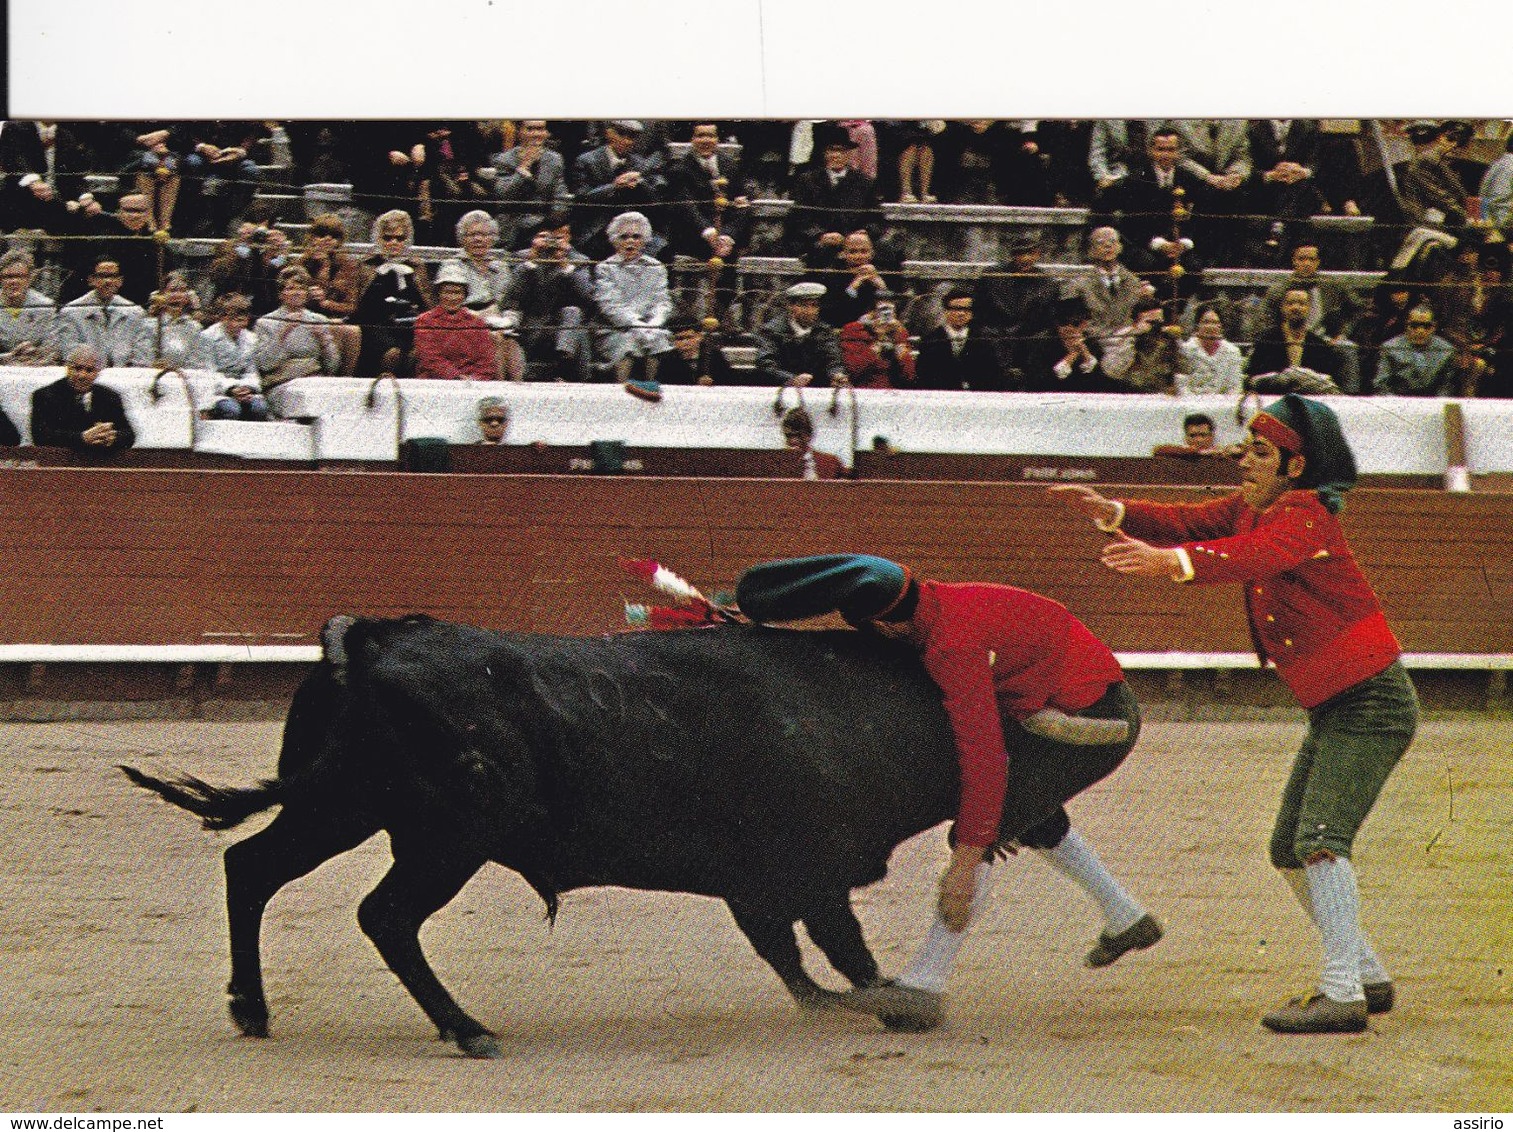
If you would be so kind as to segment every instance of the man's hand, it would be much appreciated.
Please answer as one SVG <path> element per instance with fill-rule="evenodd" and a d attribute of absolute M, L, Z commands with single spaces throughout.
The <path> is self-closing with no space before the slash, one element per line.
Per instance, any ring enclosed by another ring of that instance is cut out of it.
<path fill-rule="evenodd" d="M 93 446 L 108 446 L 115 442 L 116 436 L 116 429 L 108 422 L 99 422 L 82 431 L 81 437 L 84 443 Z"/>
<path fill-rule="evenodd" d="M 1095 522 L 1106 524 L 1112 523 L 1118 515 L 1118 509 L 1112 501 L 1103 496 L 1093 488 L 1077 484 L 1057 484 L 1049 487 L 1048 491 L 1069 506 L 1079 511 Z"/>
<path fill-rule="evenodd" d="M 1146 577 L 1163 577 L 1175 579 L 1181 576 L 1182 569 L 1181 560 L 1174 549 L 1156 547 L 1121 533 L 1119 540 L 1104 547 L 1099 558 L 1105 566 L 1117 572 Z"/>
<path fill-rule="evenodd" d="M 969 922 L 976 889 L 976 868 L 983 861 L 984 847 L 959 845 L 953 850 L 952 861 L 940 880 L 938 902 L 939 913 L 949 931 L 960 933 L 965 930 Z"/>

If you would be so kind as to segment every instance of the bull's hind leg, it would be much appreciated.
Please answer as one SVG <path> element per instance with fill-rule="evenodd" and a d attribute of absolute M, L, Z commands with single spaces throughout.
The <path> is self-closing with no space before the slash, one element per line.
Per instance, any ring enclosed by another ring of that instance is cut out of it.
<path fill-rule="evenodd" d="M 818 985 L 805 971 L 795 935 L 793 922 L 773 913 L 756 911 L 749 907 L 728 901 L 733 917 L 760 957 L 773 968 L 800 1006 L 806 1008 L 823 1008 L 835 1005 L 841 996 Z"/>
<path fill-rule="evenodd" d="M 865 941 L 862 930 L 849 901 L 849 894 L 843 894 L 804 914 L 803 922 L 811 938 L 824 954 L 834 968 L 857 988 L 877 986 L 883 982 L 876 962 Z"/>
<path fill-rule="evenodd" d="M 387 875 L 359 907 L 359 922 L 391 969 L 436 1026 L 443 1040 L 454 1040 L 468 1057 L 495 1058 L 503 1054 L 492 1033 L 463 1011 L 433 972 L 419 943 L 418 933 L 425 920 L 455 897 L 483 863 L 482 856 L 448 861 L 408 855 L 401 857 L 396 846 L 396 860 Z"/>
<path fill-rule="evenodd" d="M 229 1011 L 238 1028 L 247 1036 L 267 1037 L 268 1017 L 260 959 L 260 933 L 266 905 L 281 888 L 331 858 L 356 846 L 378 829 L 377 823 L 354 814 L 317 814 L 286 807 L 264 830 L 228 848 L 224 855 L 231 967 Z"/>

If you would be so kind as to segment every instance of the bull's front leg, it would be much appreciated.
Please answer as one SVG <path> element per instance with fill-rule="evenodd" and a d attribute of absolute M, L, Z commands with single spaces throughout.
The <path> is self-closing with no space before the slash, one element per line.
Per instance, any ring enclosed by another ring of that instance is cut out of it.
<path fill-rule="evenodd" d="M 388 874 L 359 906 L 358 921 L 391 969 L 436 1026 L 443 1040 L 452 1040 L 471 1058 L 498 1058 L 503 1052 L 494 1035 L 463 1010 L 432 971 L 417 938 L 424 921 L 453 898 L 483 863 L 482 858 L 453 862 L 419 861 L 412 857 L 400 858 L 396 846 L 396 859 Z"/>
<path fill-rule="evenodd" d="M 866 943 L 859 923 L 850 904 L 849 893 L 843 892 L 805 913 L 803 922 L 813 942 L 824 954 L 833 967 L 857 988 L 880 986 L 884 983 L 874 957 Z"/>

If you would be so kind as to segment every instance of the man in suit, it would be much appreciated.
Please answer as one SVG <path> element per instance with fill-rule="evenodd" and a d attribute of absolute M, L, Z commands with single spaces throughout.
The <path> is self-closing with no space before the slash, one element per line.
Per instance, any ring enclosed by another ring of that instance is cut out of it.
<path fill-rule="evenodd" d="M 1061 294 L 1061 284 L 1039 268 L 1042 249 L 1040 238 L 1031 232 L 1015 236 L 1011 244 L 1009 261 L 997 264 L 985 271 L 978 283 L 978 298 L 971 321 L 977 335 L 996 352 L 998 367 L 1005 381 L 1011 384 L 1022 375 L 1032 343 L 1053 329 L 1055 306 Z"/>
<path fill-rule="evenodd" d="M 719 152 L 719 126 L 714 123 L 696 123 L 692 129 L 689 151 L 666 167 L 667 197 L 672 206 L 668 239 L 675 253 L 701 259 L 717 256 L 730 263 L 748 247 L 751 235 L 750 201 L 739 160 Z"/>
<path fill-rule="evenodd" d="M 845 129 L 837 126 L 816 127 L 814 144 L 823 154 L 822 166 L 804 171 L 796 178 L 793 191 L 793 205 L 785 221 L 785 243 L 791 254 L 803 257 L 815 253 L 834 253 L 844 242 L 846 233 L 864 229 L 875 240 L 881 225 L 881 209 L 875 181 L 852 168 L 851 160 L 856 144 Z"/>
<path fill-rule="evenodd" d="M 1166 272 L 1172 261 L 1169 245 L 1178 238 L 1174 211 L 1179 201 L 1199 214 L 1208 195 L 1204 183 L 1185 166 L 1182 136 L 1173 128 L 1157 126 L 1149 132 L 1145 158 L 1118 187 L 1106 195 L 1109 204 L 1123 215 L 1119 226 L 1135 250 L 1136 263 L 1141 270 Z M 1201 219 L 1182 222 L 1180 239 L 1184 251 L 1192 248 L 1191 231 L 1202 223 Z M 1215 234 L 1210 223 L 1206 236 L 1212 241 Z"/>
<path fill-rule="evenodd" d="M 758 349 L 755 368 L 758 382 L 767 385 L 801 387 L 817 382 L 823 385 L 843 386 L 849 383 L 836 329 L 819 319 L 820 304 L 825 292 L 823 284 L 801 281 L 785 290 L 786 311 L 765 323 L 756 334 Z"/>
<path fill-rule="evenodd" d="M 1247 201 L 1246 187 L 1253 169 L 1250 151 L 1248 125 L 1245 119 L 1182 119 L 1173 124 L 1182 141 L 1182 168 L 1202 185 L 1196 196 L 1204 256 L 1208 264 L 1231 265 L 1243 261 L 1242 217 Z"/>
<path fill-rule="evenodd" d="M 549 147 L 550 132 L 545 120 L 525 120 L 520 123 L 519 144 L 491 158 L 494 196 L 502 203 L 498 214 L 501 246 L 512 248 L 517 246 L 522 235 L 536 231 L 551 212 L 564 208 L 570 203 L 564 159 L 560 153 Z"/>
<path fill-rule="evenodd" d="M 64 378 L 35 390 L 32 397 L 31 424 L 33 442 L 39 446 L 66 447 L 85 455 L 104 456 L 129 448 L 135 443 L 135 432 L 126 416 L 121 398 L 113 389 L 95 384 L 104 360 L 98 351 L 87 345 L 77 345 L 66 354 Z"/>
<path fill-rule="evenodd" d="M 1111 334 L 1131 321 L 1135 302 L 1146 293 L 1148 286 L 1119 260 L 1124 247 L 1120 232 L 1111 227 L 1100 227 L 1090 233 L 1086 258 L 1094 270 L 1072 286 L 1071 293 L 1082 299 L 1091 318 L 1088 330 L 1092 336 L 1101 337 Z"/>
<path fill-rule="evenodd" d="M 1248 188 L 1248 211 L 1264 218 L 1263 258 L 1270 259 L 1287 246 L 1299 223 L 1318 211 L 1323 200 L 1315 180 L 1320 144 L 1320 133 L 1317 119 L 1257 119 L 1248 123 L 1249 145 L 1254 174 Z"/>
<path fill-rule="evenodd" d="M 942 299 L 943 323 L 922 336 L 916 364 L 916 387 L 921 389 L 995 391 L 1008 388 L 992 344 L 973 332 L 974 297 L 971 291 L 954 287 Z"/>
<path fill-rule="evenodd" d="M 1335 348 L 1318 333 L 1308 328 L 1312 296 L 1310 290 L 1295 286 L 1283 294 L 1278 321 L 1259 335 L 1246 367 L 1247 377 L 1283 371 L 1298 366 L 1333 377 L 1337 374 L 1338 366 Z"/>
<path fill-rule="evenodd" d="M 619 120 L 606 123 L 603 129 L 605 144 L 580 155 L 573 164 L 575 243 L 593 259 L 607 258 L 614 250 L 604 232 L 611 219 L 623 212 L 641 212 L 652 223 L 655 234 L 645 251 L 656 259 L 666 243 L 664 218 L 661 207 L 665 183 L 657 160 L 634 151 L 645 127 L 638 120 Z"/>

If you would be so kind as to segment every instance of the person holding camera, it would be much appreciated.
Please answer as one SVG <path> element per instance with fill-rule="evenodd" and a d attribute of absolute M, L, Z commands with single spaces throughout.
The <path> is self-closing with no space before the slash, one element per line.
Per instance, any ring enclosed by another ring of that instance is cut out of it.
<path fill-rule="evenodd" d="M 916 387 L 915 352 L 910 345 L 908 333 L 899 320 L 892 292 L 878 290 L 872 310 L 841 328 L 840 339 L 842 357 L 850 384 L 860 388 L 901 389 Z"/>
<path fill-rule="evenodd" d="M 292 263 L 287 236 L 280 230 L 271 226 L 270 218 L 260 210 L 254 210 L 239 226 L 236 234 L 223 242 L 211 264 L 210 275 L 218 294 L 238 293 L 248 296 L 254 314 L 273 311 L 280 303 L 280 273 Z"/>
<path fill-rule="evenodd" d="M 525 376 L 531 380 L 588 381 L 593 349 L 588 327 L 597 313 L 591 261 L 571 245 L 571 227 L 566 217 L 560 214 L 546 219 L 535 233 L 522 261 L 514 268 L 501 303 L 505 316 L 516 319 L 518 339 L 525 361 Z"/>

